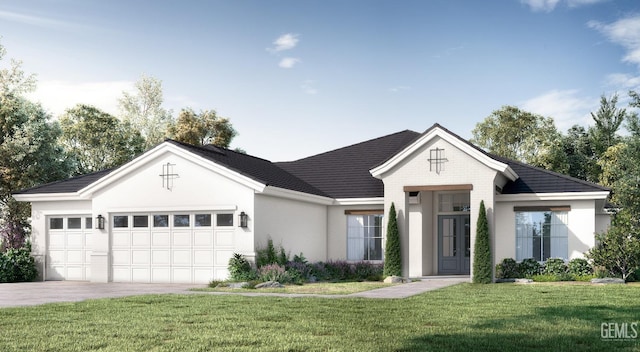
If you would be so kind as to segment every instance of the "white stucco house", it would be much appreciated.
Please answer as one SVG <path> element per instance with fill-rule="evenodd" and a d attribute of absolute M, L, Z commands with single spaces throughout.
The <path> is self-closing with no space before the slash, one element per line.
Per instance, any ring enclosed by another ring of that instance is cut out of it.
<path fill-rule="evenodd" d="M 14 198 L 32 204 L 32 243 L 42 280 L 85 280 L 97 282 L 177 282 L 200 283 L 227 278 L 227 260 L 236 252 L 253 259 L 257 247 L 264 246 L 270 237 L 293 254 L 303 253 L 309 261 L 356 260 L 380 261 L 384 259 L 385 213 L 394 202 L 397 211 L 405 276 L 470 274 L 479 204 L 484 200 L 490 227 L 494 264 L 505 258 L 545 260 L 550 257 L 579 258 L 595 243 L 595 233 L 605 230 L 610 222 L 605 207 L 610 190 L 601 186 L 489 154 L 436 123 L 422 134 L 407 130 L 295 161 L 277 163 L 213 146 L 198 147 L 168 140 L 120 167 L 16 192 Z"/>

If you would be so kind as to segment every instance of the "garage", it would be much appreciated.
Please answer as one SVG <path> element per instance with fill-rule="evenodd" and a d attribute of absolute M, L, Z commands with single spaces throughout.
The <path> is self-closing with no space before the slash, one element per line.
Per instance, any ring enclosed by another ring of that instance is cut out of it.
<path fill-rule="evenodd" d="M 48 280 L 90 280 L 90 275 L 92 219 L 91 215 L 78 215 L 76 216 L 51 216 L 47 218 L 47 255 L 45 261 L 45 278 Z"/>
<path fill-rule="evenodd" d="M 232 212 L 226 213 L 201 211 L 203 212 L 173 212 L 114 214 L 110 217 L 111 231 L 111 277 L 113 282 L 193 283 L 207 283 L 213 279 L 226 279 L 228 275 L 228 262 L 234 251 L 234 216 Z"/>

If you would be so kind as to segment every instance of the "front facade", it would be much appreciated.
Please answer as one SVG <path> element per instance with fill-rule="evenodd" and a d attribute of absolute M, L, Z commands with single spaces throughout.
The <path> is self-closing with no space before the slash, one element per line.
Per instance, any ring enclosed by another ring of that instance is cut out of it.
<path fill-rule="evenodd" d="M 551 257 L 567 259 L 579 257 L 595 244 L 595 234 L 608 228 L 609 217 L 604 208 L 609 191 L 604 187 L 490 155 L 437 124 L 421 134 L 411 131 L 403 131 L 293 162 L 276 163 L 214 146 L 196 147 L 169 140 L 121 167 L 29 189 L 14 194 L 15 199 L 32 203 L 32 246 L 43 280 L 83 280 L 99 282 L 170 282 L 203 283 L 227 278 L 227 262 L 234 252 L 253 259 L 257 248 L 263 247 L 269 238 L 295 255 L 301 253 L 310 261 L 345 260 L 383 262 L 387 212 L 393 202 L 396 208 L 401 239 L 404 276 L 470 274 L 479 204 L 484 201 L 489 222 L 495 264 L 505 258 L 544 260 Z"/>

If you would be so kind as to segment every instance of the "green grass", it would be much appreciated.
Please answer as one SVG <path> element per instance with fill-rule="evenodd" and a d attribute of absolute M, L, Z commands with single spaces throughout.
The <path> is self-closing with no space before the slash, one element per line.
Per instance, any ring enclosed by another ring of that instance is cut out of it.
<path fill-rule="evenodd" d="M 303 285 L 287 285 L 283 288 L 247 289 L 233 289 L 228 287 L 202 288 L 193 289 L 193 291 L 212 292 L 228 292 L 251 293 L 274 293 L 297 294 L 310 294 L 333 295 L 347 295 L 353 293 L 361 292 L 391 286 L 395 284 L 388 284 L 381 282 L 347 282 L 331 283 L 322 282 L 318 283 L 307 283 Z"/>
<path fill-rule="evenodd" d="M 236 295 L 154 295 L 19 308 L 0 309 L 0 351 L 329 351 L 581 351 L 639 350 L 637 341 L 609 341 L 600 339 L 600 327 L 603 322 L 635 322 L 640 320 L 640 287 L 632 285 L 610 285 L 606 286 L 541 284 L 499 284 L 483 285 L 463 284 L 400 300 L 375 300 L 359 298 L 319 298 L 247 297 Z"/>

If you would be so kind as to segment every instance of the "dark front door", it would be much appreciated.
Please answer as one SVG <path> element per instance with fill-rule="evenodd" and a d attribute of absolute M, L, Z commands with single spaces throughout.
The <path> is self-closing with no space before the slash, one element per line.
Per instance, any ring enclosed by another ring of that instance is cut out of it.
<path fill-rule="evenodd" d="M 438 218 L 438 274 L 443 275 L 470 274 L 470 219 L 469 215 L 440 215 Z"/>

